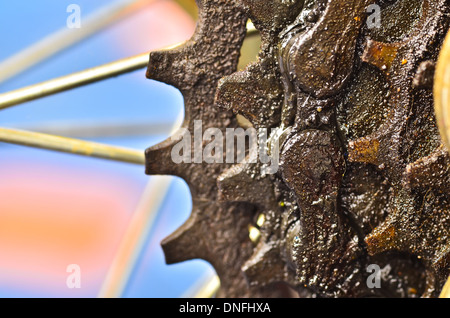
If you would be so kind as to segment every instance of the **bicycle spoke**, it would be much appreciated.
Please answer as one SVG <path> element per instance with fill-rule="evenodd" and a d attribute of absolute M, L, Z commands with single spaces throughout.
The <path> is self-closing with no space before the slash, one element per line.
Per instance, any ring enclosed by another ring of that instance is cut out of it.
<path fill-rule="evenodd" d="M 36 84 L 12 91 L 6 93 L 0 94 L 0 110 L 25 103 L 26 102 L 41 98 L 100 81 L 113 77 L 135 71 L 147 67 L 149 59 L 150 52 L 146 52 L 135 56 L 123 59 L 79 72 Z M 250 21 L 247 26 L 248 30 L 248 36 L 259 34 Z M 177 44 L 162 49 L 173 49 L 181 44 Z"/>
<path fill-rule="evenodd" d="M 210 279 L 198 292 L 194 297 L 197 298 L 211 298 L 216 294 L 220 287 L 220 281 L 219 277 L 216 275 Z"/>
<path fill-rule="evenodd" d="M 41 122 L 38 124 L 26 124 L 14 126 L 15 129 L 30 131 L 47 134 L 65 136 L 73 138 L 93 138 L 116 137 L 169 135 L 172 123 L 168 121 L 159 121 L 155 122 L 151 121 L 132 121 L 122 122 L 114 120 L 98 122 L 93 121 L 67 120 L 62 120 L 60 121 L 53 121 Z M 6 127 L 10 127 L 12 125 L 3 125 Z"/>
<path fill-rule="evenodd" d="M 0 94 L 0 110 L 13 106 L 54 94 L 92 83 L 137 70 L 147 66 L 149 57 L 149 53 L 145 53 L 136 56 L 124 59 L 86 70 L 44 82 L 9 92 Z"/>
<path fill-rule="evenodd" d="M 23 72 L 31 67 L 72 46 L 113 24 L 119 21 L 132 13 L 136 12 L 144 6 L 158 0 L 121 0 L 100 9 L 99 10 L 83 20 L 83 27 L 74 31 L 68 28 L 64 28 L 50 35 L 20 52 L 0 63 L 0 68 L 2 71 L 0 74 L 0 83 L 5 81 Z"/>
<path fill-rule="evenodd" d="M 206 277 L 201 278 L 180 297 L 185 298 L 213 298 L 218 291 L 220 287 L 220 281 L 219 277 L 215 274 L 210 274 Z"/>
<path fill-rule="evenodd" d="M 56 151 L 98 158 L 144 165 L 145 161 L 144 151 L 136 150 L 118 147 L 103 144 L 80 140 L 45 134 L 11 129 L 7 128 L 0 128 L 0 142 L 3 142 Z"/>
<path fill-rule="evenodd" d="M 152 228 L 160 206 L 164 199 L 170 184 L 168 180 L 158 179 L 153 177 L 144 192 L 132 221 L 123 240 L 100 293 L 101 297 L 120 297 L 125 288 L 138 256 L 141 253 L 146 235 Z M 75 35 L 71 34 L 69 29 L 59 31 L 27 49 L 1 63 L 0 83 L 18 74 L 61 51 L 77 43 L 127 15 L 156 0 L 126 0 L 115 3 L 111 6 L 100 10 L 84 21 L 82 31 Z M 0 110 L 16 105 L 75 88 L 147 67 L 149 52 L 117 61 L 6 93 L 0 94 Z M 15 144 L 44 149 L 117 161 L 139 164 L 144 164 L 144 152 L 140 151 L 42 133 L 4 128 L 0 128 L 0 142 Z M 215 275 L 195 287 L 194 297 L 212 297 L 219 290 L 220 284 L 219 276 Z M 174 0 L 192 16 L 196 17 L 197 12 L 194 0 Z M 251 36 L 259 34 L 250 21 L 247 26 L 247 35 Z"/>
<path fill-rule="evenodd" d="M 141 197 L 141 199 L 125 233 L 104 281 L 99 294 L 99 298 L 117 298 L 122 296 L 134 268 L 137 260 L 145 245 L 146 239 L 154 224 L 155 219 L 158 213 L 171 184 L 171 177 L 155 176 L 150 179 Z"/>
<path fill-rule="evenodd" d="M 160 211 L 160 207 L 168 191 L 171 180 L 170 177 L 157 176 L 153 176 L 148 183 L 142 195 L 139 203 L 131 221 L 129 224 L 118 249 L 99 293 L 99 297 L 106 298 L 121 297 L 128 282 L 139 256 L 145 247 L 145 241 L 155 222 L 155 219 Z M 184 114 L 181 110 L 177 119 L 171 128 L 171 135 L 176 131 L 183 121 Z"/>

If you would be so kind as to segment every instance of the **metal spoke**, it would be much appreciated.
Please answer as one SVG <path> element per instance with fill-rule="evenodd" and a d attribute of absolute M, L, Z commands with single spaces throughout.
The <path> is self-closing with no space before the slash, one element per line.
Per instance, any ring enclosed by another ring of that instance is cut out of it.
<path fill-rule="evenodd" d="M 2 94 L 0 94 L 0 110 L 50 95 L 69 90 L 81 86 L 100 81 L 108 78 L 137 70 L 147 66 L 149 57 L 149 53 L 145 53 L 143 54 L 128 58 L 83 71 L 51 80 L 27 87 Z"/>
<path fill-rule="evenodd" d="M 165 198 L 172 180 L 171 177 L 157 176 L 153 176 L 147 184 L 137 208 L 132 218 L 122 239 L 113 261 L 99 293 L 99 298 L 117 298 L 122 296 L 140 254 L 145 246 L 146 240 L 148 234 L 154 226 L 155 219 Z"/>
<path fill-rule="evenodd" d="M 196 294 L 194 297 L 197 298 L 211 298 L 216 294 L 220 287 L 220 281 L 219 276 L 215 275 L 207 282 L 205 284 Z"/>
<path fill-rule="evenodd" d="M 15 129 L 30 131 L 47 134 L 63 136 L 74 138 L 95 138 L 116 137 L 139 136 L 166 136 L 170 134 L 172 122 L 166 121 L 160 121 L 156 122 L 150 121 L 131 121 L 123 122 L 116 120 L 111 120 L 99 122 L 94 121 L 72 120 L 63 120 L 59 121 L 55 121 L 39 122 L 39 124 L 22 124 L 14 125 Z M 5 128 L 13 127 L 13 124 L 3 124 Z"/>
<path fill-rule="evenodd" d="M 220 287 L 220 278 L 214 273 L 209 273 L 201 278 L 188 289 L 181 297 L 184 298 L 211 298 L 215 296 L 218 291 Z"/>
<path fill-rule="evenodd" d="M 100 9 L 82 21 L 82 27 L 78 29 L 74 29 L 64 28 L 50 35 L 20 52 L 0 63 L 0 83 L 5 81 L 19 74 L 33 66 L 70 47 L 89 37 L 107 27 L 119 21 L 132 13 L 136 12 L 144 6 L 157 1 L 158 0 L 121 0 Z"/>
<path fill-rule="evenodd" d="M 4 142 L 38 148 L 51 150 L 92 157 L 137 164 L 141 165 L 145 164 L 145 157 L 143 151 L 129 149 L 81 140 L 62 137 L 33 132 L 24 131 L 5 128 L 0 128 L 0 142 Z"/>
<path fill-rule="evenodd" d="M 64 29 L 48 37 L 0 64 L 0 83 L 20 73 L 42 61 L 86 38 L 131 13 L 156 0 L 124 0 L 105 8 L 83 21 L 83 28 L 76 33 L 68 29 Z M 153 225 L 155 218 L 169 186 L 169 181 L 154 177 L 146 189 L 132 221 L 125 236 L 115 260 L 111 267 L 100 294 L 104 297 L 118 297 L 122 294 L 138 256 L 142 249 L 146 235 Z M 58 78 L 6 93 L 0 94 L 0 110 L 16 105 L 92 83 L 147 67 L 149 52 L 69 75 Z M 143 151 L 134 150 L 81 140 L 40 133 L 4 128 L 0 128 L 0 142 L 3 142 L 63 152 L 105 159 L 138 164 L 144 164 L 145 160 Z M 212 297 L 221 285 L 218 276 L 213 276 L 196 290 L 195 297 Z M 176 0 L 191 16 L 195 17 L 197 13 L 194 0 Z M 259 34 L 250 21 L 247 27 L 248 36 Z"/>
<path fill-rule="evenodd" d="M 145 246 L 146 239 L 153 227 L 158 213 L 171 184 L 171 177 L 163 176 L 152 176 L 147 184 L 133 217 L 129 224 L 118 249 L 99 293 L 99 297 L 104 298 L 116 298 L 122 296 L 132 272 L 136 265 L 139 256 L 142 252 Z M 171 128 L 171 133 L 175 132 L 183 120 L 184 114 L 181 110 L 176 121 Z"/>
<path fill-rule="evenodd" d="M 86 70 L 72 74 L 47 81 L 5 93 L 0 94 L 0 110 L 4 109 L 30 101 L 82 86 L 104 80 L 116 76 L 128 73 L 147 67 L 149 60 L 150 51 L 142 54 L 127 58 Z M 251 22 L 249 22 L 247 28 L 250 37 L 258 33 Z M 163 49 L 174 49 L 182 43 L 180 43 Z"/>

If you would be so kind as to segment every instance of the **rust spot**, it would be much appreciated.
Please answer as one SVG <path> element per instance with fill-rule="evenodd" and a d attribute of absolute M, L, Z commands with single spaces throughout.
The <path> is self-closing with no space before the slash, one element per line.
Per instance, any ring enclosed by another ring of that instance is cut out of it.
<path fill-rule="evenodd" d="M 394 44 L 384 43 L 372 40 L 368 40 L 362 57 L 363 61 L 373 65 L 384 71 L 390 68 L 393 62 L 397 55 L 398 50 L 398 46 Z"/>
<path fill-rule="evenodd" d="M 373 233 L 367 236 L 365 240 L 369 254 L 372 255 L 391 249 L 395 247 L 395 243 L 396 231 L 394 226 L 391 225 L 386 228 L 379 229 L 375 229 Z"/>
<path fill-rule="evenodd" d="M 354 162 L 368 163 L 376 165 L 380 164 L 377 157 L 380 144 L 378 140 L 369 137 L 365 137 L 354 141 L 350 141 L 348 149 L 349 153 L 349 161 Z"/>

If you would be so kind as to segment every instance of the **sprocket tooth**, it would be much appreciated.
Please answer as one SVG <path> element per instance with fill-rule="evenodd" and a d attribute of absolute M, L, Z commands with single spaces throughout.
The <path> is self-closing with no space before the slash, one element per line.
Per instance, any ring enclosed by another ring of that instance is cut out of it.
<path fill-rule="evenodd" d="M 243 265 L 242 269 L 251 286 L 256 286 L 263 287 L 279 282 L 285 282 L 289 280 L 289 271 L 287 270 L 285 262 L 284 263 L 280 256 L 280 246 L 275 242 L 260 242 L 256 248 L 252 257 Z"/>
<path fill-rule="evenodd" d="M 375 66 L 379 69 L 386 74 L 390 72 L 391 67 L 397 57 L 398 53 L 399 45 L 398 43 L 385 43 L 372 40 L 368 39 L 366 43 L 364 51 L 362 57 L 361 56 L 362 61 L 371 64 Z"/>
<path fill-rule="evenodd" d="M 256 200 L 249 201 L 248 198 L 252 199 L 252 195 L 254 190 L 254 184 L 249 171 L 247 169 L 246 165 L 234 165 L 219 176 L 217 180 L 219 192 L 219 200 L 223 201 L 236 202 L 247 202 L 255 204 L 260 203 Z"/>
<path fill-rule="evenodd" d="M 230 166 L 219 163 L 182 163 L 172 163 L 171 152 L 181 137 L 176 135 L 160 144 L 147 150 L 147 173 L 167 173 L 181 176 L 188 184 L 192 195 L 193 207 L 189 220 L 162 243 L 168 263 L 172 263 L 195 258 L 200 258 L 210 262 L 215 269 L 221 281 L 221 288 L 217 295 L 229 297 L 268 296 L 272 291 L 258 289 L 250 291 L 241 270 L 243 263 L 252 255 L 253 245 L 246 232 L 253 218 L 254 211 L 248 209 L 248 204 L 217 202 L 217 178 Z M 214 103 L 214 97 L 219 79 L 236 71 L 241 46 L 245 36 L 247 19 L 238 7 L 236 0 L 205 0 L 197 2 L 199 9 L 199 20 L 195 33 L 191 39 L 179 47 L 151 54 L 147 76 L 173 85 L 181 91 L 185 104 L 185 119 L 182 129 L 186 129 L 195 136 L 197 131 L 202 135 L 208 128 L 216 128 L 224 132 L 228 128 L 238 128 L 232 113 L 219 109 Z M 191 149 L 195 149 L 196 142 L 191 139 Z M 201 122 L 201 127 L 197 129 L 196 121 Z"/>
<path fill-rule="evenodd" d="M 175 49 L 156 51 L 151 52 L 149 58 L 149 62 L 146 74 L 147 78 L 163 82 L 173 86 L 183 91 L 189 89 L 189 86 L 196 84 L 196 79 L 186 73 L 185 69 L 189 63 L 188 54 L 186 54 L 191 48 L 191 44 L 186 43 Z"/>
<path fill-rule="evenodd" d="M 261 70 L 261 61 L 248 66 L 246 70 L 235 73 L 220 80 L 216 96 L 216 104 L 220 107 L 230 110 L 245 117 L 256 127 L 264 126 L 265 127 L 270 127 L 276 124 L 280 121 L 280 111 L 283 100 L 283 92 L 279 82 L 269 72 Z"/>
<path fill-rule="evenodd" d="M 146 164 L 146 174 L 151 175 L 170 175 L 177 176 L 183 178 L 185 177 L 185 171 L 190 165 L 182 162 L 177 164 L 173 164 L 172 153 L 174 146 L 182 140 L 184 130 L 180 130 L 173 135 L 173 136 L 158 144 L 149 148 L 145 150 Z"/>
<path fill-rule="evenodd" d="M 187 221 L 173 233 L 164 239 L 161 243 L 164 252 L 166 263 L 171 264 L 193 259 L 200 257 L 199 252 L 201 248 L 193 250 L 192 246 L 200 247 L 202 238 L 198 233 L 197 214 L 191 214 Z"/>
<path fill-rule="evenodd" d="M 409 188 L 433 188 L 448 193 L 450 190 L 450 156 L 442 144 L 441 146 L 428 156 L 420 159 L 415 162 L 408 165 L 405 172 L 404 181 L 405 186 Z"/>
<path fill-rule="evenodd" d="M 368 137 L 363 137 L 356 140 L 350 141 L 348 147 L 348 157 L 350 162 L 369 163 L 367 164 L 379 165 L 378 155 L 380 146 L 380 142 L 378 138 L 371 136 L 366 136 Z"/>
<path fill-rule="evenodd" d="M 267 1 L 253 0 L 242 0 L 241 2 L 243 7 L 247 12 L 255 25 L 261 32 L 268 33 L 281 28 L 285 25 L 291 22 L 296 18 L 303 6 L 303 1 L 275 1 L 271 0 Z M 264 4 L 260 3 L 264 1 Z"/>
<path fill-rule="evenodd" d="M 234 165 L 218 177 L 217 181 L 219 192 L 219 198 L 221 201 L 236 202 L 247 202 L 263 208 L 270 208 L 275 200 L 273 193 L 273 186 L 269 177 L 262 177 L 260 167 L 255 163 L 242 163 Z"/>
<path fill-rule="evenodd" d="M 405 189 L 400 192 L 396 198 L 398 208 L 390 213 L 387 219 L 376 228 L 365 238 L 369 255 L 373 255 L 387 251 L 407 252 L 415 255 L 433 269 L 441 274 L 440 278 L 448 276 L 448 239 L 450 219 L 445 214 L 449 207 L 446 201 L 446 194 L 433 193 L 432 189 L 428 189 L 424 196 L 419 190 L 416 194 L 422 202 L 420 204 L 420 210 L 418 210 L 417 198 L 412 197 L 410 193 Z M 435 202 L 441 202 L 441 206 L 437 207 Z"/>

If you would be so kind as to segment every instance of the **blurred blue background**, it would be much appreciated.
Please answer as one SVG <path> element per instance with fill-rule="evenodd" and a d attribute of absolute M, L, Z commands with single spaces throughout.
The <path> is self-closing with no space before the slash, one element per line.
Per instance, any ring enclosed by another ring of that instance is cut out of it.
<path fill-rule="evenodd" d="M 49 213 L 42 222 L 49 224 L 53 215 L 65 215 L 59 208 L 81 199 L 77 194 L 71 197 L 74 188 L 83 190 L 83 183 L 100 185 L 88 196 L 92 202 L 103 202 L 97 198 L 112 197 L 101 185 L 106 181 L 117 190 L 114 206 L 121 206 L 110 216 L 126 222 L 111 223 L 111 238 L 98 245 L 99 265 L 87 276 L 91 281 L 84 280 L 80 290 L 69 290 L 65 283 L 65 268 L 61 268 L 61 273 L 53 275 L 51 264 L 62 254 L 47 252 L 50 258 L 33 267 L 33 255 L 23 246 L 16 248 L 12 239 L 21 235 L 21 219 L 14 221 L 19 230 L 0 237 L 0 253 L 4 251 L 2 258 L 8 257 L 8 261 L 0 260 L 0 297 L 97 297 L 117 247 L 149 178 L 145 174 L 142 166 L 81 157 L 0 143 L 0 221 L 13 213 L 11 207 L 23 206 L 22 210 L 13 212 L 28 220 L 31 214 L 37 220 L 35 226 L 39 226 L 39 215 L 25 204 L 44 204 Z M 142 150 L 165 139 L 183 108 L 182 95 L 175 89 L 167 85 L 145 79 L 145 69 L 0 111 L 0 126 L 37 131 L 57 131 L 62 128 L 81 135 L 84 139 Z M 37 65 L 0 85 L 1 93 L 110 62 L 184 40 L 193 32 L 194 22 L 181 9 L 169 1 L 146 5 L 146 7 L 74 46 Z M 173 178 L 152 230 L 148 236 L 121 297 L 178 297 L 183 295 L 207 273 L 212 273 L 211 265 L 199 260 L 166 266 L 159 242 L 184 222 L 190 213 L 191 201 L 189 191 L 183 180 Z M 80 5 L 82 20 L 104 6 L 110 5 L 112 1 L 102 0 L 57 1 L 51 0 L 29 1 L 0 1 L 0 62 L 56 31 L 66 27 L 67 6 L 72 3 Z M 116 134 L 88 136 L 93 127 L 103 125 L 110 127 L 150 127 L 142 132 L 122 135 L 119 128 Z M 98 208 L 91 211 L 79 211 L 79 217 L 90 217 L 97 212 L 102 218 L 109 213 Z M 37 201 L 33 201 L 31 194 L 43 184 L 48 188 Z M 55 196 L 56 190 L 64 192 L 67 187 L 67 194 Z M 16 193 L 19 201 L 10 201 Z M 40 246 L 45 250 L 48 246 L 42 241 Z M 71 251 L 69 245 L 65 251 L 70 257 Z M 94 227 L 103 222 L 100 218 Z M 101 254 L 105 249 L 111 253 Z M 30 240 L 40 240 L 31 236 Z"/>

